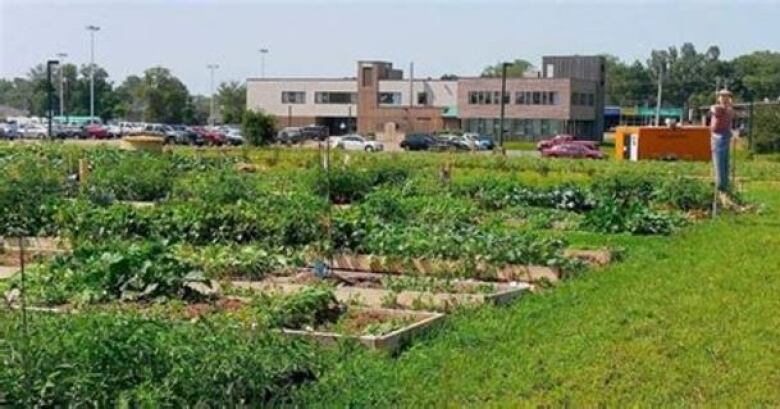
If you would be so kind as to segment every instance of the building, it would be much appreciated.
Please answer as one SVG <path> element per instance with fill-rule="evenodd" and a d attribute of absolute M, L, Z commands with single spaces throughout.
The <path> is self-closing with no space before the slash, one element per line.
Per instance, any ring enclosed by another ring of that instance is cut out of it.
<path fill-rule="evenodd" d="M 255 78 L 247 80 L 247 105 L 249 109 L 262 110 L 276 117 L 279 126 L 325 125 L 334 135 L 354 130 L 360 133 L 375 135 L 384 140 L 397 140 L 404 134 L 412 132 L 436 132 L 449 129 L 467 131 L 497 136 L 500 122 L 502 78 L 464 77 L 455 79 L 405 78 L 403 71 L 384 61 L 358 61 L 356 77 L 346 78 L 301 78 L 297 79 Z M 601 139 L 604 125 L 604 61 L 602 57 L 564 56 L 543 58 L 541 70 L 533 77 L 508 78 L 506 82 L 504 131 L 507 139 L 536 139 L 559 133 L 571 133 L 584 138 Z"/>

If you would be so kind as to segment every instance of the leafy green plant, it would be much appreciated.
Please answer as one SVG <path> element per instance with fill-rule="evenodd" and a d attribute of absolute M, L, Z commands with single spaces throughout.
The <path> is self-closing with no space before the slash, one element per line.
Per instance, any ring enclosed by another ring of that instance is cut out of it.
<path fill-rule="evenodd" d="M 83 243 L 70 254 L 57 256 L 51 261 L 35 267 L 29 275 L 27 283 L 27 294 L 34 300 L 48 304 L 61 304 L 69 301 L 79 303 L 92 303 L 113 300 L 149 300 L 165 298 L 173 298 L 189 300 L 203 299 L 203 295 L 188 286 L 193 283 L 206 283 L 203 274 L 190 265 L 176 258 L 171 249 L 165 242 L 112 242 L 111 243 L 89 244 Z M 14 281 L 13 287 L 20 285 L 20 281 Z"/>

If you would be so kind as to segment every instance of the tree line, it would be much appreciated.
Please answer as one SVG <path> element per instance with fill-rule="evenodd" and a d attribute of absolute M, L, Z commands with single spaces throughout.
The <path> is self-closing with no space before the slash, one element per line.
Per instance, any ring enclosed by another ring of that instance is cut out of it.
<path fill-rule="evenodd" d="M 163 67 L 151 67 L 139 75 L 130 75 L 118 84 L 111 81 L 106 70 L 96 64 L 94 76 L 95 114 L 105 120 L 122 119 L 129 121 L 159 123 L 206 124 L 210 114 L 210 96 L 192 95 L 185 84 L 168 69 Z M 48 109 L 47 91 L 48 85 L 45 65 L 41 64 L 30 69 L 26 76 L 9 79 L 0 79 L 0 104 L 27 111 L 32 115 L 45 116 Z M 55 113 L 59 113 L 60 74 L 62 76 L 63 104 L 65 113 L 74 116 L 89 116 L 90 82 L 89 65 L 64 64 L 54 69 L 52 76 Z M 245 109 L 246 87 L 242 82 L 236 81 L 221 82 L 216 92 L 216 107 L 222 123 L 240 123 Z"/>

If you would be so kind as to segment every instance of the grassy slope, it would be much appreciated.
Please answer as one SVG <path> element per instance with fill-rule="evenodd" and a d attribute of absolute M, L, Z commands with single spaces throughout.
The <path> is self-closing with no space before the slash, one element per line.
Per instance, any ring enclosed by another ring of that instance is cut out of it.
<path fill-rule="evenodd" d="M 753 184 L 749 196 L 769 205 L 762 215 L 724 217 L 715 222 L 701 224 L 670 238 L 619 237 L 614 241 L 629 248 L 624 261 L 563 284 L 548 293 L 529 296 L 509 308 L 486 308 L 453 316 L 437 335 L 419 343 L 395 359 L 364 353 L 334 361 L 334 368 L 325 372 L 319 382 L 300 392 L 299 398 L 304 405 L 334 407 L 379 405 L 414 407 L 481 405 L 512 407 L 530 405 L 624 405 L 679 406 L 702 404 L 725 406 L 780 405 L 780 263 L 780 199 L 777 185 Z"/>

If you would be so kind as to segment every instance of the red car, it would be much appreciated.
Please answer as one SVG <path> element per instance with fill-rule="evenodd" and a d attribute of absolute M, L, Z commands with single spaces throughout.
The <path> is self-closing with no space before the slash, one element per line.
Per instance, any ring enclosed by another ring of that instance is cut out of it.
<path fill-rule="evenodd" d="M 108 139 L 111 137 L 107 129 L 101 125 L 97 124 L 93 124 L 83 127 L 83 135 L 85 138 L 102 139 Z"/>
<path fill-rule="evenodd" d="M 557 158 L 572 158 L 579 159 L 583 158 L 590 159 L 605 159 L 605 154 L 597 149 L 592 149 L 586 145 L 569 143 L 567 144 L 560 144 L 541 150 L 542 157 Z"/>
<path fill-rule="evenodd" d="M 221 146 L 226 143 L 227 139 L 226 135 L 220 131 L 216 129 L 206 130 L 205 131 L 202 136 L 206 144 L 211 145 Z"/>
<path fill-rule="evenodd" d="M 582 145 L 594 150 L 598 150 L 598 143 L 594 141 L 576 140 L 574 136 L 566 134 L 559 134 L 551 138 L 540 141 L 537 145 L 537 149 L 540 151 L 559 145 L 564 144 L 569 144 Z"/>

